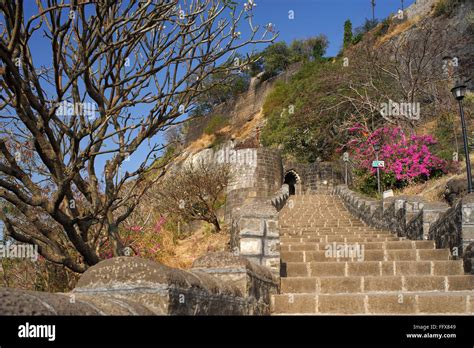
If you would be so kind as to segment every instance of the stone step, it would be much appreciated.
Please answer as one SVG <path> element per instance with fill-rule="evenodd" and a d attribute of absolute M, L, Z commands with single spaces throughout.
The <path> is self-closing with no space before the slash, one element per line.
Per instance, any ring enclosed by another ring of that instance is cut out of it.
<path fill-rule="evenodd" d="M 435 249 L 435 242 L 431 240 L 427 240 L 423 241 L 419 240 L 414 241 L 408 240 L 397 241 L 377 242 L 360 242 L 354 240 L 348 243 L 357 243 L 364 246 L 364 250 L 393 249 Z M 334 243 L 338 242 L 329 243 L 297 242 L 280 242 L 280 251 L 309 251 L 326 250 L 327 246 L 333 247 Z"/>
<path fill-rule="evenodd" d="M 291 204 L 287 204 L 279 213 L 281 267 L 281 294 L 272 296 L 272 310 L 274 314 L 314 314 L 318 315 L 331 314 L 335 315 L 348 314 L 370 315 L 397 314 L 474 314 L 474 276 L 464 275 L 463 260 L 450 260 L 451 256 L 449 249 L 436 249 L 435 241 L 421 240 L 408 240 L 389 231 L 368 226 L 348 212 L 338 197 L 320 194 L 307 196 L 293 196 L 289 198 Z M 329 247 L 335 252 L 332 256 L 328 254 Z"/>
<path fill-rule="evenodd" d="M 388 276 L 421 275 L 464 275 L 463 260 L 436 260 L 434 261 L 367 261 L 359 262 L 355 261 L 325 262 L 292 262 L 282 263 L 282 270 L 285 275 L 289 277 L 304 277 L 327 276 Z"/>
<path fill-rule="evenodd" d="M 342 251 L 338 254 L 331 244 L 327 244 L 331 247 L 329 250 L 307 251 L 281 251 L 281 258 L 282 262 L 310 262 L 314 261 L 321 262 L 325 262 L 366 261 L 410 261 L 433 260 L 450 260 L 450 253 L 448 249 L 392 249 L 370 250 L 363 250 L 361 246 L 356 244 Z"/>
<path fill-rule="evenodd" d="M 376 235 L 388 235 L 397 236 L 395 233 L 383 231 L 358 230 L 345 229 L 331 230 L 315 230 L 317 229 L 309 230 L 297 230 L 291 229 L 293 230 L 288 230 L 280 231 L 280 237 L 290 236 L 309 237 L 321 235 L 330 235 L 335 236 L 342 235 L 340 236 L 349 235 L 367 235 L 371 236 Z"/>
<path fill-rule="evenodd" d="M 332 314 L 336 315 L 359 314 L 384 315 L 395 314 L 402 315 L 425 314 L 448 314 L 471 315 L 474 313 L 474 291 L 466 292 L 441 292 L 437 293 L 429 292 L 425 292 L 390 294 L 371 293 L 359 294 L 287 294 L 273 295 L 271 301 L 272 311 L 277 314 Z"/>
<path fill-rule="evenodd" d="M 282 229 L 291 229 L 296 228 L 300 229 L 305 228 L 347 228 L 351 227 L 354 228 L 367 228 L 367 226 L 361 223 L 340 222 L 332 223 L 326 223 L 319 221 L 315 221 L 313 222 L 309 221 L 305 221 L 305 223 L 285 222 L 280 222 L 279 225 Z"/>
<path fill-rule="evenodd" d="M 348 237 L 342 236 L 326 236 L 309 237 L 291 236 L 284 236 L 280 237 L 280 242 L 285 244 L 294 243 L 315 243 L 348 242 L 374 242 L 395 241 L 399 241 L 402 239 L 393 235 L 391 236 L 361 236 L 352 236 Z"/>
<path fill-rule="evenodd" d="M 394 292 L 440 291 L 470 291 L 474 289 L 474 276 L 470 275 L 434 276 L 429 275 L 421 276 L 360 276 L 338 277 L 293 277 L 281 278 L 281 293 L 319 293 L 323 294 L 379 292 L 387 293 Z"/>
<path fill-rule="evenodd" d="M 284 237 L 307 237 L 309 238 L 322 236 L 341 237 L 363 237 L 392 236 L 396 235 L 389 233 L 373 233 L 361 231 L 349 232 L 342 232 L 338 233 L 336 232 L 331 232 L 323 231 L 325 232 L 302 233 L 284 233 L 279 236 Z"/>
<path fill-rule="evenodd" d="M 280 220 L 279 225 L 279 227 L 284 230 L 287 230 L 295 227 L 296 226 L 301 228 L 305 227 L 309 229 L 309 228 L 316 229 L 325 230 L 346 229 L 355 230 L 359 229 L 361 230 L 380 231 L 380 229 L 378 229 L 368 226 L 362 225 L 364 226 L 339 225 L 341 226 L 323 226 L 317 222 L 305 224 L 306 225 L 290 224 L 282 224 Z"/>
<path fill-rule="evenodd" d="M 324 230 L 320 230 L 314 229 L 312 230 L 288 230 L 280 231 L 280 236 L 306 236 L 329 235 L 396 235 L 390 232 L 384 231 L 380 231 L 356 230 L 346 229 Z"/>

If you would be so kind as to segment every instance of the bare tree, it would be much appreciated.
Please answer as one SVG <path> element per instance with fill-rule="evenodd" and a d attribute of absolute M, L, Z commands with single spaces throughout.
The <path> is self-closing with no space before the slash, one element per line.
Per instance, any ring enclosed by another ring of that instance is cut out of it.
<path fill-rule="evenodd" d="M 217 214 L 217 210 L 224 204 L 224 193 L 231 176 L 231 167 L 227 164 L 222 164 L 211 161 L 206 161 L 201 159 L 184 164 L 182 168 L 171 173 L 164 181 L 160 183 L 160 189 L 158 193 L 160 200 L 161 209 L 167 212 L 178 216 L 187 221 L 193 221 L 198 220 L 205 221 L 214 225 L 217 232 L 221 230 Z"/>
<path fill-rule="evenodd" d="M 19 241 L 38 245 L 39 251 L 46 259 L 80 273 L 100 261 L 99 251 L 105 240 L 112 243 L 115 256 L 123 254 L 124 247 L 119 235 L 119 226 L 132 212 L 146 191 L 160 175 L 147 175 L 153 170 L 163 171 L 163 166 L 153 166 L 156 157 L 164 148 L 154 135 L 171 125 L 183 122 L 185 114 L 193 109 L 196 98 L 206 91 L 202 81 L 209 75 L 240 68 L 249 62 L 242 62 L 241 66 L 222 67 L 221 63 L 243 46 L 272 41 L 276 35 L 271 26 L 261 27 L 253 25 L 252 7 L 239 8 L 229 0 L 173 0 L 163 1 L 145 0 L 57 1 L 36 1 L 37 12 L 28 19 L 22 0 L 2 1 L 0 7 L 3 20 L 0 26 L 0 60 L 3 66 L 0 78 L 0 199 L 11 208 L 0 217 L 4 221 L 7 235 Z M 33 153 L 31 161 L 24 162 L 14 149 L 24 143 L 30 144 Z M 248 21 L 250 32 L 248 39 L 242 39 L 239 29 L 243 21 Z M 51 61 L 39 68 L 40 55 L 48 49 L 51 53 Z"/>
<path fill-rule="evenodd" d="M 446 106 L 447 83 L 448 79 L 443 69 L 443 57 L 450 53 L 445 40 L 440 40 L 442 30 L 428 20 L 422 20 L 413 27 L 385 43 L 377 44 L 375 40 L 359 47 L 350 54 L 351 69 L 347 79 L 351 93 L 341 97 L 352 105 L 357 114 L 364 114 L 376 122 L 384 119 L 389 122 L 408 126 L 413 129 L 420 120 L 402 115 L 395 117 L 387 117 L 381 114 L 381 103 L 386 103 L 390 100 L 412 104 L 417 103 L 423 104 L 423 115 L 433 114 L 438 108 Z"/>

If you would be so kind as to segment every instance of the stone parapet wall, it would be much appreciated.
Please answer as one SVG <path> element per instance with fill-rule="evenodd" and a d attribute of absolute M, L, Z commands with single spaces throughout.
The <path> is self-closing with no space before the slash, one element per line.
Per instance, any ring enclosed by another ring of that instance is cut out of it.
<path fill-rule="evenodd" d="M 270 296 L 278 291 L 278 283 L 269 270 L 240 257 L 227 253 L 212 253 L 195 260 L 193 269 L 188 271 L 171 268 L 149 260 L 133 257 L 120 257 L 102 261 L 85 272 L 72 292 L 68 293 L 48 293 L 4 288 L 0 288 L 0 315 L 266 315 L 270 313 Z"/>
<path fill-rule="evenodd" d="M 335 188 L 335 194 L 340 196 L 348 210 L 368 225 L 389 230 L 401 237 L 413 240 L 434 240 L 437 248 L 448 248 L 451 252 L 453 258 L 464 258 L 465 272 L 473 272 L 472 263 L 474 256 L 474 194 L 467 195 L 454 206 L 450 208 L 447 204 L 427 202 L 416 196 L 400 196 L 387 198 L 381 201 L 365 197 L 351 190 L 346 185 L 340 185 Z"/>
<path fill-rule="evenodd" d="M 255 162 L 239 166 L 235 168 L 233 179 L 227 190 L 227 195 L 225 211 L 225 220 L 231 222 L 234 216 L 239 215 L 242 208 L 247 204 L 251 203 L 255 200 L 267 200 L 272 198 L 275 193 L 280 189 L 283 181 L 283 169 L 281 155 L 278 150 L 267 148 L 260 148 L 256 149 L 241 149 L 236 151 L 245 151 L 250 150 L 255 154 L 251 157 L 255 159 Z"/>
<path fill-rule="evenodd" d="M 291 161 L 284 161 L 283 165 L 284 173 L 291 171 L 297 172 L 301 180 L 300 184 L 301 186 L 301 192 L 297 192 L 297 194 L 313 194 L 316 192 L 332 192 L 335 186 L 343 182 L 343 177 L 340 168 L 333 162 L 302 163 Z"/>
<path fill-rule="evenodd" d="M 232 217 L 231 238 L 231 246 L 235 252 L 248 259 L 267 267 L 278 277 L 280 273 L 280 237 L 278 221 L 278 211 L 285 205 L 289 195 L 288 185 L 284 184 L 278 192 L 268 199 L 257 198 L 240 208 L 239 212 Z"/>

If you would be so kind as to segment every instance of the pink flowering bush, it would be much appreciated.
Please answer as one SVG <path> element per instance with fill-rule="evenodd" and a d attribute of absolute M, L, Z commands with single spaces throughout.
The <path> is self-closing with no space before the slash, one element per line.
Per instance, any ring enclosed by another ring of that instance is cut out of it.
<path fill-rule="evenodd" d="M 385 167 L 380 169 L 383 189 L 401 188 L 415 182 L 425 181 L 432 177 L 441 175 L 447 171 L 448 162 L 434 155 L 430 150 L 430 146 L 436 144 L 436 140 L 430 135 L 408 135 L 399 127 L 391 127 L 387 126 L 379 128 L 372 132 L 366 127 L 360 124 L 356 124 L 348 130 L 351 138 L 343 148 L 350 153 L 357 167 L 356 173 L 362 180 L 361 189 L 367 193 L 371 193 L 377 189 L 376 169 L 372 167 L 372 162 L 376 157 L 374 145 L 378 144 L 380 148 L 378 155 L 378 159 L 385 162 Z"/>

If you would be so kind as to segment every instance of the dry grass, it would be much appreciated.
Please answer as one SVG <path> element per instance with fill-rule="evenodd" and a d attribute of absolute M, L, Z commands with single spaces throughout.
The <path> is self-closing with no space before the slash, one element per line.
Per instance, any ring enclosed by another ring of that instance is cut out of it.
<path fill-rule="evenodd" d="M 188 152 L 195 153 L 209 146 L 213 142 L 215 138 L 215 134 L 203 134 L 200 138 L 196 140 L 187 146 L 186 151 Z"/>
<path fill-rule="evenodd" d="M 238 140 L 244 140 L 251 136 L 254 131 L 258 127 L 263 123 L 264 119 L 262 108 L 250 121 L 246 122 L 244 126 L 242 127 L 237 128 L 233 134 L 234 138 Z"/>
<path fill-rule="evenodd" d="M 207 225 L 203 225 L 201 228 L 188 237 L 174 243 L 171 234 L 164 232 L 163 241 L 162 240 L 163 247 L 162 251 L 156 261 L 160 262 L 170 267 L 185 269 L 191 268 L 193 261 L 203 255 L 209 252 L 223 251 L 227 250 L 230 236 L 228 232 L 224 230 L 219 233 L 212 233 Z"/>
<path fill-rule="evenodd" d="M 408 30 L 420 20 L 420 16 L 417 16 L 412 19 L 406 20 L 406 21 L 399 24 L 394 27 L 389 32 L 378 39 L 375 45 L 375 47 L 377 47 L 385 43 L 394 37 L 395 37 Z"/>
<path fill-rule="evenodd" d="M 443 193 L 445 189 L 445 186 L 448 181 L 453 178 L 462 177 L 462 175 L 447 175 L 437 179 L 430 180 L 424 183 L 410 186 L 400 191 L 396 192 L 395 196 L 396 195 L 414 195 L 419 196 L 430 202 L 436 202 L 443 201 Z"/>
<path fill-rule="evenodd" d="M 430 180 L 424 183 L 410 186 L 400 191 L 395 192 L 395 195 L 416 195 L 422 197 L 426 200 L 430 202 L 434 202 L 443 201 L 443 195 L 445 188 L 447 182 L 452 179 L 461 179 L 466 177 L 465 171 L 466 171 L 465 163 L 461 161 L 459 168 L 459 174 L 451 174 L 435 179 Z M 472 163 L 474 159 L 474 155 L 470 155 L 471 163 Z"/>
<path fill-rule="evenodd" d="M 196 153 L 211 146 L 216 139 L 216 135 L 225 136 L 230 141 L 231 137 L 237 140 L 242 141 L 252 136 L 256 129 L 258 127 L 263 123 L 264 117 L 261 109 L 251 120 L 247 122 L 242 126 L 235 126 L 227 125 L 215 133 L 217 134 L 207 134 L 203 133 L 198 139 L 191 143 L 186 147 L 185 152 L 190 153 Z"/>

